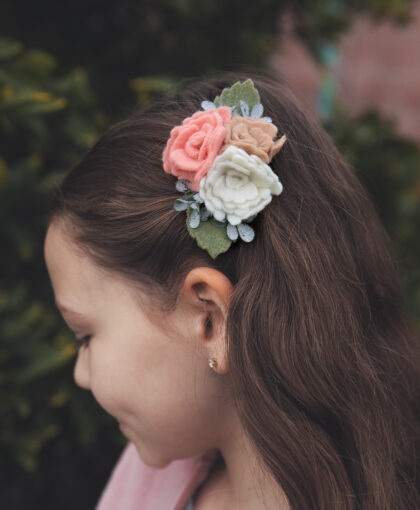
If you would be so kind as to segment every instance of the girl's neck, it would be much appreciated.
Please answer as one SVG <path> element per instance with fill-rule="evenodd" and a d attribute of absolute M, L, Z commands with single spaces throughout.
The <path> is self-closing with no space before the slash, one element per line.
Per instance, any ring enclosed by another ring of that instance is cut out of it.
<path fill-rule="evenodd" d="M 203 483 L 199 486 L 194 495 L 193 501 L 193 505 L 194 510 L 213 510 L 216 508 L 219 510 L 265 510 L 268 508 L 275 508 L 281 510 L 290 510 L 290 507 L 285 497 L 281 496 L 279 500 L 278 496 L 272 501 L 275 501 L 274 506 L 269 499 L 257 500 L 257 491 L 253 491 L 252 496 L 247 501 L 246 507 L 242 502 L 233 503 L 234 499 L 228 482 L 226 465 L 221 455 L 216 460 Z M 258 491 L 259 494 L 265 491 Z"/>

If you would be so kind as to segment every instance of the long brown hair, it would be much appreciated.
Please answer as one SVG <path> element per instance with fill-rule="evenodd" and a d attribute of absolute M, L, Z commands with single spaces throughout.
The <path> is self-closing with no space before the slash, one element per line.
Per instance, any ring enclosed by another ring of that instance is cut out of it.
<path fill-rule="evenodd" d="M 201 264 L 221 270 L 231 281 L 234 289 L 227 316 L 229 368 L 239 416 L 265 467 L 283 489 L 293 510 L 335 509 L 396 510 L 420 508 L 418 451 L 419 447 L 419 341 L 404 309 L 399 270 L 394 258 L 391 242 L 364 187 L 315 118 L 310 117 L 286 88 L 269 77 L 255 73 L 229 73 L 191 83 L 181 92 L 158 100 L 145 109 L 136 108 L 128 118 L 113 125 L 70 172 L 52 196 L 48 221 L 61 221 L 78 247 L 102 268 L 115 272 L 146 291 L 160 311 L 173 309 L 184 278 L 191 269 Z M 284 191 L 260 212 L 252 224 L 257 235 L 250 244 L 239 240 L 214 261 L 187 232 L 185 212 L 174 211 L 172 202 L 181 195 L 175 188 L 176 177 L 163 172 L 161 155 L 171 129 L 198 110 L 203 99 L 213 100 L 223 88 L 251 77 L 266 111 L 288 142 L 269 164 L 284 186 Z"/>

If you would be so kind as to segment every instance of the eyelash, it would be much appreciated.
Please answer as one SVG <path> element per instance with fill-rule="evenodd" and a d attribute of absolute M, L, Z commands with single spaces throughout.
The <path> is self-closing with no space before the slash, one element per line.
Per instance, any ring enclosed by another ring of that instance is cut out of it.
<path fill-rule="evenodd" d="M 78 350 L 84 345 L 88 345 L 89 341 L 90 341 L 91 335 L 87 335 L 83 337 L 79 339 L 80 338 L 76 338 L 75 341 L 77 350 Z"/>

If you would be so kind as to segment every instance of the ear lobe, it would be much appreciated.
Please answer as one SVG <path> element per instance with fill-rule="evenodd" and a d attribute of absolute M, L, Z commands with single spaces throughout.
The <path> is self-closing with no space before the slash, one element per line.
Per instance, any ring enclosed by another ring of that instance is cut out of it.
<path fill-rule="evenodd" d="M 227 309 L 222 305 L 218 305 L 216 301 L 204 299 L 206 302 L 206 311 L 201 337 L 204 341 L 207 349 L 207 355 L 209 359 L 213 357 L 217 359 L 217 368 L 213 369 L 219 374 L 223 374 L 228 371 L 227 354 L 226 327 L 226 321 Z"/>
<path fill-rule="evenodd" d="M 190 271 L 185 279 L 182 291 L 191 305 L 198 308 L 203 315 L 200 337 L 205 344 L 209 358 L 216 357 L 218 364 L 217 372 L 220 374 L 227 371 L 226 352 L 227 347 L 225 336 L 225 321 L 231 296 L 233 292 L 233 287 L 230 281 L 224 274 L 217 270 L 209 267 L 199 267 Z"/>
<path fill-rule="evenodd" d="M 216 372 L 220 374 L 226 373 L 228 369 L 227 356 L 227 345 L 225 332 L 226 328 L 225 316 L 223 316 L 219 307 L 214 312 L 207 313 L 204 323 L 204 330 L 203 337 L 205 337 L 208 354 L 208 358 L 215 357 L 217 361 L 217 367 Z"/>

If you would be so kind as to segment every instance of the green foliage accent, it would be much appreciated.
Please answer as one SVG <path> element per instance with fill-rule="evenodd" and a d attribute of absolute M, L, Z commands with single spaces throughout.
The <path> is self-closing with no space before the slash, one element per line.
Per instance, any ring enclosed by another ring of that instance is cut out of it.
<path fill-rule="evenodd" d="M 255 104 L 260 103 L 260 96 L 251 79 L 247 79 L 245 82 L 237 82 L 229 88 L 225 88 L 220 95 L 216 96 L 214 100 L 214 104 L 219 107 L 221 99 L 224 106 L 236 107 L 239 112 L 241 111 L 240 101 L 242 100 L 246 102 L 251 110 Z"/>
<path fill-rule="evenodd" d="M 202 248 L 207 250 L 211 257 L 214 259 L 220 254 L 227 251 L 232 243 L 232 241 L 227 237 L 226 230 L 226 224 L 219 222 L 212 217 L 204 222 L 202 220 L 197 228 L 191 228 L 189 225 L 189 219 L 191 211 L 190 207 L 188 207 L 187 212 L 186 225 L 191 236 L 196 239 L 198 245 Z"/>

